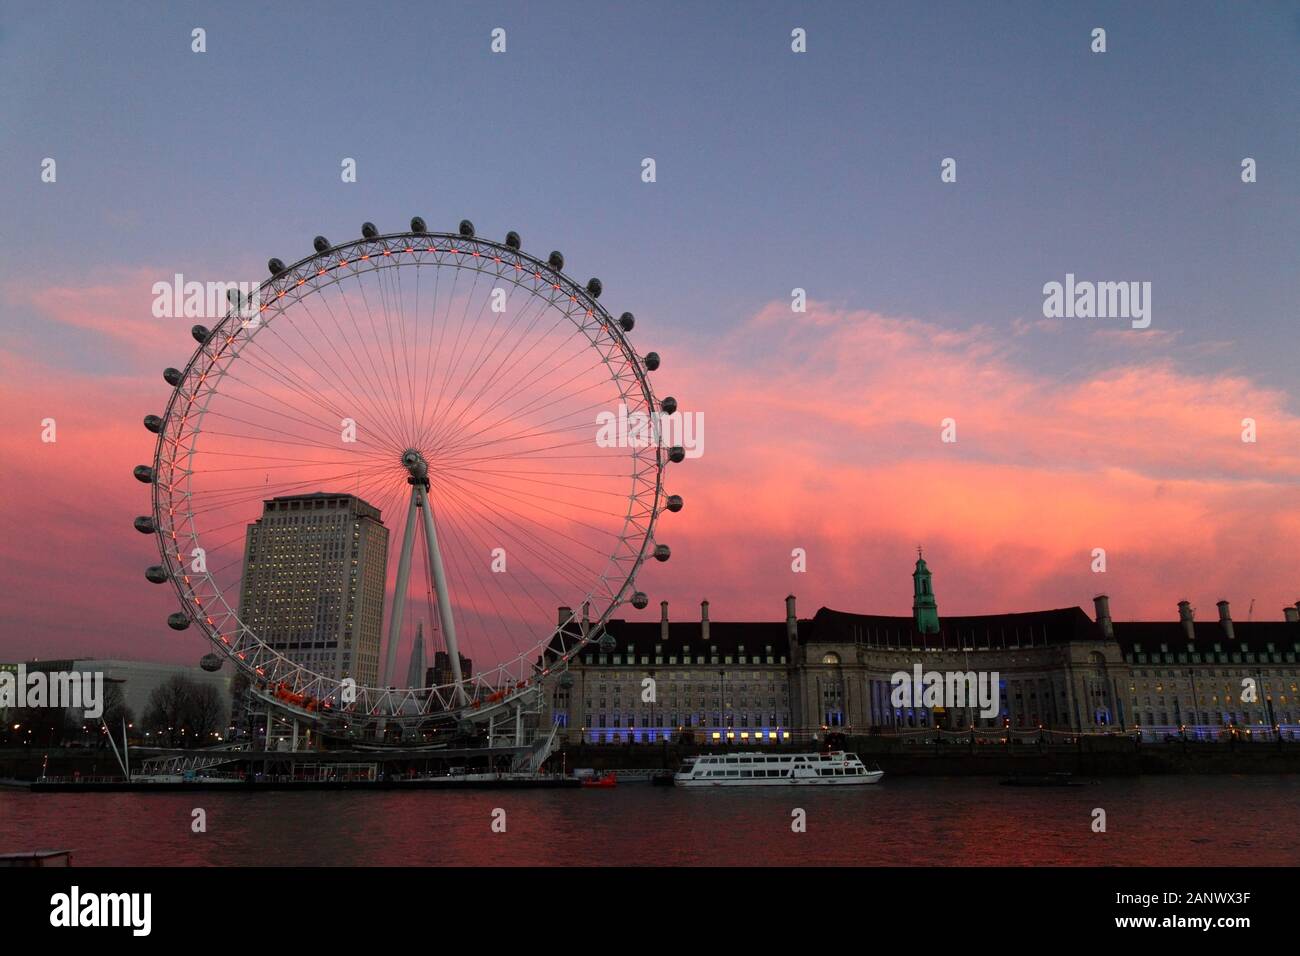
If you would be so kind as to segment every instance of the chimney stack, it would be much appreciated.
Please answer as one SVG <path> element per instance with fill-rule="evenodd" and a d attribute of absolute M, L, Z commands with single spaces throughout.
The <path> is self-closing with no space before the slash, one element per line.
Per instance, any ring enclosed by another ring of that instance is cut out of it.
<path fill-rule="evenodd" d="M 1113 639 L 1114 635 L 1109 606 L 1108 595 L 1102 594 L 1094 597 L 1096 622 L 1101 628 L 1106 639 Z"/>
<path fill-rule="evenodd" d="M 1230 641 L 1236 640 L 1232 620 L 1230 614 L 1230 603 L 1226 600 L 1221 600 L 1216 603 L 1219 611 L 1220 622 L 1226 637 Z"/>
<path fill-rule="evenodd" d="M 709 601 L 706 599 L 701 601 L 701 633 L 703 641 L 709 641 L 710 637 Z"/>
<path fill-rule="evenodd" d="M 1300 606 L 1286 606 L 1284 609 L 1284 616 L 1286 621 L 1294 623 L 1300 622 Z"/>
<path fill-rule="evenodd" d="M 794 595 L 790 593 L 785 600 L 786 606 L 786 627 L 787 637 L 790 642 L 792 653 L 798 638 L 797 628 L 796 599 Z"/>
<path fill-rule="evenodd" d="M 584 602 L 582 609 L 581 634 L 585 637 L 589 631 L 590 625 L 589 614 L 590 606 L 589 602 Z"/>
<path fill-rule="evenodd" d="M 559 606 L 557 613 L 557 626 L 562 628 L 569 622 L 572 616 L 572 609 L 566 606 Z"/>
<path fill-rule="evenodd" d="M 1194 641 L 1195 637 L 1194 620 L 1194 612 L 1188 600 L 1179 601 L 1178 607 L 1179 613 L 1179 619 L 1188 640 L 1190 642 Z"/>
<path fill-rule="evenodd" d="M 661 602 L 661 612 L 660 631 L 661 641 L 667 644 L 669 637 L 669 626 L 668 603 L 667 599 Z"/>

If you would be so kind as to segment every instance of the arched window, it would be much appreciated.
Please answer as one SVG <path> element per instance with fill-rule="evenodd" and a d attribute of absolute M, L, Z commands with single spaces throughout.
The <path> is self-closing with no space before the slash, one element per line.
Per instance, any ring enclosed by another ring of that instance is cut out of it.
<path fill-rule="evenodd" d="M 833 652 L 829 652 L 823 655 L 822 662 L 823 664 L 834 665 L 840 664 L 840 659 L 839 655 Z"/>

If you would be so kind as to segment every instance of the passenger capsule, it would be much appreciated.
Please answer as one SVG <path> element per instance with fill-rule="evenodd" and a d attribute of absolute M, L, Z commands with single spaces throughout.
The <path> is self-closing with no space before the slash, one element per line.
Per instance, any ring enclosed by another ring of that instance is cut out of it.
<path fill-rule="evenodd" d="M 648 606 L 649 600 L 648 596 L 643 592 L 637 591 L 632 595 L 631 602 L 634 608 L 643 609 Z"/>
<path fill-rule="evenodd" d="M 410 229 L 413 233 L 422 235 L 426 233 L 427 227 L 423 218 L 416 216 L 411 219 L 410 224 Z"/>
<path fill-rule="evenodd" d="M 165 568 L 160 565 L 155 565 L 147 568 L 145 572 L 146 579 L 152 583 L 159 584 L 164 583 L 168 580 L 169 576 Z"/>
<path fill-rule="evenodd" d="M 575 679 L 572 673 L 565 671 L 559 679 L 560 686 L 567 689 L 573 687 L 575 683 Z"/>
<path fill-rule="evenodd" d="M 654 558 L 661 562 L 666 562 L 671 555 L 671 551 L 668 545 L 664 544 L 657 544 L 654 549 Z"/>
<path fill-rule="evenodd" d="M 509 248 L 518 251 L 521 247 L 521 239 L 518 233 L 513 231 L 507 233 L 505 240 L 505 245 Z"/>
<path fill-rule="evenodd" d="M 368 221 L 362 224 L 361 231 L 363 238 L 370 239 L 377 237 L 378 233 L 377 227 L 372 223 Z"/>
<path fill-rule="evenodd" d="M 204 325 L 194 325 L 191 329 L 191 336 L 200 344 L 204 344 L 207 340 L 210 334 L 209 330 Z"/>
<path fill-rule="evenodd" d="M 173 367 L 169 367 L 164 370 L 163 376 L 166 382 L 174 387 L 179 386 L 184 378 L 183 373 L 179 370 Z"/>
<path fill-rule="evenodd" d="M 136 530 L 143 534 L 153 534 L 156 530 L 154 519 L 150 516 L 139 516 L 134 519 L 133 524 Z"/>
<path fill-rule="evenodd" d="M 133 474 L 136 479 L 143 483 L 152 483 L 154 480 L 154 473 L 151 467 L 144 465 L 137 465 L 133 470 Z"/>
<path fill-rule="evenodd" d="M 629 332 L 633 329 L 635 322 L 634 315 L 630 312 L 624 312 L 618 320 L 620 328 L 625 332 Z"/>
<path fill-rule="evenodd" d="M 616 642 L 614 637 L 606 631 L 598 640 L 598 645 L 602 651 L 610 652 L 616 648 Z"/>
<path fill-rule="evenodd" d="M 587 293 L 593 298 L 599 298 L 603 290 L 603 285 L 599 279 L 593 277 L 588 282 L 586 288 Z"/>
<path fill-rule="evenodd" d="M 669 460 L 674 463 L 679 463 L 683 461 L 685 457 L 685 449 L 681 446 L 672 446 L 669 450 Z"/>
<path fill-rule="evenodd" d="M 205 672 L 215 672 L 220 671 L 223 665 L 224 661 L 223 657 L 214 653 L 210 653 L 201 657 L 200 666 Z"/>
<path fill-rule="evenodd" d="M 666 415 L 671 415 L 675 413 L 678 407 L 677 401 L 673 396 L 668 396 L 663 399 L 661 403 L 662 412 Z"/>
<path fill-rule="evenodd" d="M 553 270 L 559 272 L 563 270 L 564 264 L 564 256 L 558 251 L 552 251 L 548 258 L 548 264 Z"/>
<path fill-rule="evenodd" d="M 313 241 L 313 247 L 317 253 L 323 253 L 327 251 L 331 248 L 331 244 L 327 238 L 318 234 Z"/>
<path fill-rule="evenodd" d="M 238 310 L 242 307 L 243 301 L 242 294 L 238 288 L 231 288 L 227 290 L 227 297 L 228 303 L 233 309 Z"/>
<path fill-rule="evenodd" d="M 275 258 L 271 258 L 268 262 L 267 267 L 272 277 L 277 276 L 284 272 L 286 267 L 282 260 Z"/>
<path fill-rule="evenodd" d="M 668 511 L 675 513 L 681 511 L 684 504 L 682 496 L 674 494 L 669 496 L 666 501 L 666 507 Z"/>
<path fill-rule="evenodd" d="M 155 434 L 159 433 L 163 427 L 164 421 L 160 416 L 150 414 L 144 417 L 143 422 L 146 429 Z"/>
<path fill-rule="evenodd" d="M 468 238 L 473 238 L 475 235 L 475 228 L 471 221 L 465 219 L 460 221 L 458 228 L 459 235 Z"/>
<path fill-rule="evenodd" d="M 659 354 L 656 352 L 649 352 L 644 357 L 644 364 L 647 371 L 655 371 L 660 367 L 661 361 Z"/>
<path fill-rule="evenodd" d="M 181 631 L 185 630 L 189 627 L 191 622 L 189 616 L 184 612 L 175 612 L 168 616 L 167 621 L 168 626 L 174 630 Z"/>

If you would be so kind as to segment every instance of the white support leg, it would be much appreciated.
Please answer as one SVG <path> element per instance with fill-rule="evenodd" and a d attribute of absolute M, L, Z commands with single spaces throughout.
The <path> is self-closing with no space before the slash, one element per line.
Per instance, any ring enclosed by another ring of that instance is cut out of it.
<path fill-rule="evenodd" d="M 425 492 L 421 509 L 426 542 L 434 583 L 439 615 L 455 688 L 455 695 L 458 705 L 468 704 L 468 697 L 463 686 L 463 679 L 454 622 L 445 573 L 430 505 Z M 417 485 L 417 499 L 422 490 Z"/>
<path fill-rule="evenodd" d="M 421 488 L 413 485 L 405 526 L 399 561 L 397 579 L 390 613 L 385 666 L 383 674 L 383 686 L 387 688 L 393 686 L 399 640 L 409 582 L 412 551 L 414 542 L 417 502 Z"/>

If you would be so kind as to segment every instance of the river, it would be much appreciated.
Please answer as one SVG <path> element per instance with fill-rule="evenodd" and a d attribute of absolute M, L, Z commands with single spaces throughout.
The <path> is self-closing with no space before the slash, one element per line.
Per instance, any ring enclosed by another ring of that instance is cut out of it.
<path fill-rule="evenodd" d="M 684 790 L 631 782 L 609 790 L 334 792 L 43 794 L 0 790 L 0 853 L 43 848 L 72 849 L 74 865 L 603 865 L 1295 865 L 1300 863 L 1300 776 L 1173 776 L 1105 779 L 1082 787 L 1041 789 L 1001 787 L 994 778 L 887 777 L 880 785 L 854 788 Z M 192 832 L 195 809 L 204 810 L 207 832 Z M 1094 832 L 1094 809 L 1105 810 L 1105 832 Z M 805 832 L 795 832 L 796 810 L 804 810 Z"/>

